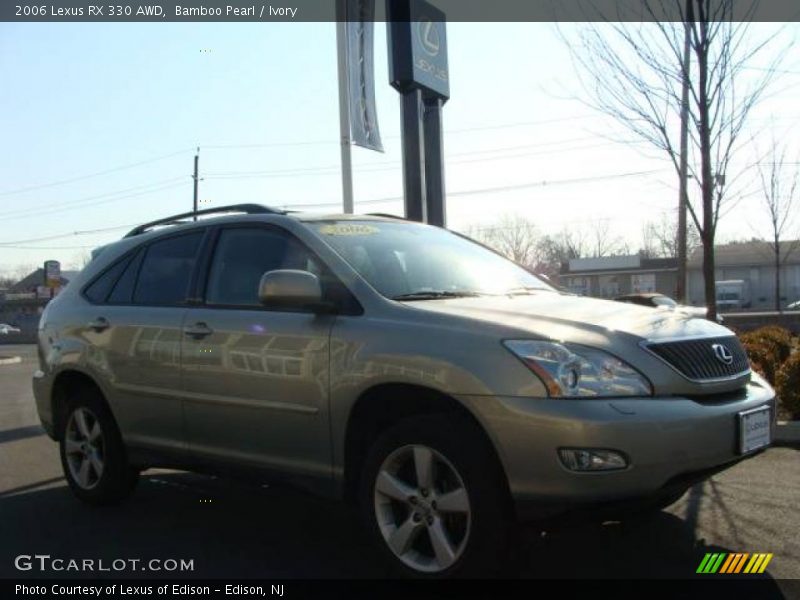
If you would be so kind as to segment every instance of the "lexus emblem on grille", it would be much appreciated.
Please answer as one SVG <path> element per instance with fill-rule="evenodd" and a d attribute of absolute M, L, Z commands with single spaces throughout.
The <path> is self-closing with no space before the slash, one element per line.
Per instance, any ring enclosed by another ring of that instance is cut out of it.
<path fill-rule="evenodd" d="M 721 344 L 717 343 L 711 346 L 717 359 L 724 364 L 729 365 L 733 362 L 733 356 L 730 350 L 725 346 Z"/>

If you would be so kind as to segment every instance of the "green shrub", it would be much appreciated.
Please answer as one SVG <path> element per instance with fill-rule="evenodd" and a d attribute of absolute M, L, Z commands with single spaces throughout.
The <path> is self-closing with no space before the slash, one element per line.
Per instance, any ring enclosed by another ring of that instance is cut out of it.
<path fill-rule="evenodd" d="M 775 385 L 780 403 L 793 419 L 800 419 L 800 353 L 796 352 L 789 357 L 777 372 Z"/>

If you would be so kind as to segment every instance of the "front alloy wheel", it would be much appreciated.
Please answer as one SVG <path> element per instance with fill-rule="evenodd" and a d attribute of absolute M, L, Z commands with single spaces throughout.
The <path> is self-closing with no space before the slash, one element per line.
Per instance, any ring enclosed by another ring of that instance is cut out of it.
<path fill-rule="evenodd" d="M 463 479 L 451 462 L 440 453 L 426 445 L 407 445 L 396 450 L 385 459 L 378 472 L 374 488 L 375 517 L 384 540 L 396 557 L 413 570 L 428 573 L 436 573 L 448 569 L 460 558 L 469 540 L 471 521 L 470 500 Z"/>

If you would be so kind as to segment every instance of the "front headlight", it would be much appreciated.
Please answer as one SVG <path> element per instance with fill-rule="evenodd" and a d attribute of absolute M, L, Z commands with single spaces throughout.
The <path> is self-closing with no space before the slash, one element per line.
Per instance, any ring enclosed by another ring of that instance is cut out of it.
<path fill-rule="evenodd" d="M 612 355 L 604 351 L 580 345 L 528 340 L 513 340 L 504 342 L 505 346 L 527 366 L 542 379 L 551 397 L 616 397 L 652 395 L 652 387 L 649 381 L 631 366 Z"/>

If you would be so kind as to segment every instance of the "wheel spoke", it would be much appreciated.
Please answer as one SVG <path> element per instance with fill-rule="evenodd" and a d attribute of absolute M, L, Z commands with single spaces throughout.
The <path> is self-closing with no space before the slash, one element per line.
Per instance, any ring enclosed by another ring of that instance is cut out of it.
<path fill-rule="evenodd" d="M 390 546 L 398 556 L 405 554 L 411 547 L 414 541 L 423 527 L 422 522 L 416 522 L 410 517 L 389 536 L 388 542 Z"/>
<path fill-rule="evenodd" d="M 65 450 L 67 454 L 77 454 L 82 452 L 81 442 L 73 439 L 67 438 L 65 440 Z"/>
<path fill-rule="evenodd" d="M 85 488 L 89 486 L 89 482 L 90 468 L 91 464 L 88 458 L 84 457 L 79 470 L 78 475 L 78 482 L 81 486 Z"/>
<path fill-rule="evenodd" d="M 414 453 L 414 462 L 418 486 L 429 490 L 432 489 L 433 479 L 433 457 L 432 452 L 429 448 L 422 446 L 415 446 L 413 451 Z"/>
<path fill-rule="evenodd" d="M 458 489 L 439 495 L 436 501 L 437 503 L 437 509 L 442 512 L 446 512 L 465 513 L 469 511 L 469 503 L 466 491 L 463 487 Z"/>
<path fill-rule="evenodd" d="M 440 519 L 436 518 L 433 523 L 428 529 L 429 534 L 432 546 L 434 550 L 437 562 L 442 569 L 449 567 L 455 561 L 455 552 Z"/>
<path fill-rule="evenodd" d="M 385 470 L 381 470 L 376 483 L 376 490 L 384 495 L 399 501 L 406 501 L 412 496 L 416 495 L 416 490 Z"/>
<path fill-rule="evenodd" d="M 80 434 L 84 439 L 88 439 L 90 435 L 90 430 L 87 423 L 86 418 L 86 412 L 82 409 L 78 409 L 74 414 L 74 418 L 77 425 L 78 430 Z"/>
<path fill-rule="evenodd" d="M 89 460 L 98 480 L 102 476 L 103 468 L 103 463 L 95 451 L 89 454 Z"/>
<path fill-rule="evenodd" d="M 88 437 L 89 441 L 94 442 L 101 436 L 101 429 L 98 421 L 95 421 L 89 433 Z"/>

